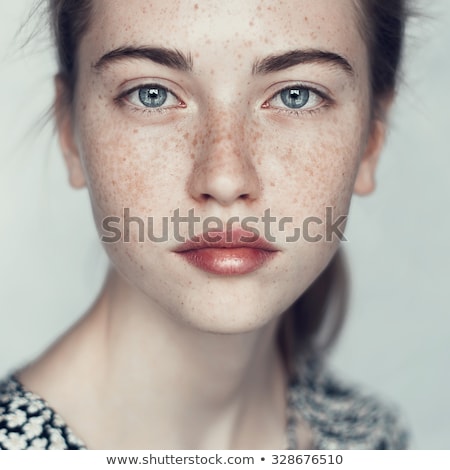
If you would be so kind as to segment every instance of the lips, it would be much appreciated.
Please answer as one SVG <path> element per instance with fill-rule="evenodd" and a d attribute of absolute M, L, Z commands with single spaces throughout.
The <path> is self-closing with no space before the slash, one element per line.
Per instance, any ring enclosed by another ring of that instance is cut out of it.
<path fill-rule="evenodd" d="M 188 241 L 175 250 L 176 254 L 195 267 L 209 273 L 228 276 L 248 274 L 261 268 L 272 260 L 279 251 L 276 247 L 254 233 L 242 230 L 235 230 L 231 232 L 209 232 Z"/>

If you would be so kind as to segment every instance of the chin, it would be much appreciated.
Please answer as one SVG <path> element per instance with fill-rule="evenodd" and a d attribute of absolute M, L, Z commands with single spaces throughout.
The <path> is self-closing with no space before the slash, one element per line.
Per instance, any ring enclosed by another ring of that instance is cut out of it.
<path fill-rule="evenodd" d="M 260 330 L 269 324 L 274 318 L 278 318 L 280 314 L 264 315 L 259 312 L 249 311 L 241 311 L 239 315 L 235 314 L 230 314 L 230 311 L 221 312 L 218 308 L 213 314 L 206 312 L 191 312 L 187 315 L 180 314 L 182 321 L 191 328 L 199 332 L 220 335 L 232 335 L 245 334 Z"/>
<path fill-rule="evenodd" d="M 169 307 L 175 317 L 191 328 L 203 332 L 226 335 L 251 333 L 260 329 L 277 320 L 292 304 L 298 296 L 293 294 L 291 299 L 287 296 L 281 297 L 279 292 L 272 292 L 268 289 L 249 289 L 242 285 L 228 289 L 218 288 L 215 293 L 211 285 L 209 292 L 185 292 L 178 304 Z"/>

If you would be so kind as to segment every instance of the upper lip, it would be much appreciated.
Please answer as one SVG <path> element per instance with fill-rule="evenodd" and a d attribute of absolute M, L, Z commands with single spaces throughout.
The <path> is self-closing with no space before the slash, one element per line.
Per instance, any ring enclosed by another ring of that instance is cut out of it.
<path fill-rule="evenodd" d="M 249 248 L 272 252 L 281 251 L 273 243 L 269 243 L 268 241 L 252 232 L 240 229 L 227 232 L 209 231 L 199 235 L 196 235 L 194 238 L 187 241 L 174 250 L 175 252 L 180 253 L 193 250 L 197 250 L 209 248 L 223 249 L 238 248 Z"/>

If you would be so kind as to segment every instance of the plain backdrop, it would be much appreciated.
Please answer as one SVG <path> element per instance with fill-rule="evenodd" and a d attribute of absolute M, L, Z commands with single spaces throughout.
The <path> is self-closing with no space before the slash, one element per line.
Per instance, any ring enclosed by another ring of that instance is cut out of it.
<path fill-rule="evenodd" d="M 332 365 L 343 377 L 399 406 L 412 432 L 412 447 L 418 449 L 450 449 L 450 333 L 449 284 L 450 122 L 450 2 L 446 0 L 418 1 L 427 17 L 414 21 L 410 29 L 405 67 L 405 81 L 391 119 L 390 137 L 380 163 L 376 193 L 370 197 L 354 199 L 347 234 L 346 248 L 352 273 L 352 302 L 345 328 L 331 358 Z M 32 0 L 13 2 L 3 0 L 0 4 L 0 274 L 0 377 L 33 358 L 80 317 L 95 297 L 103 280 L 107 262 L 94 230 L 87 190 L 75 191 L 70 188 L 51 124 L 44 126 L 42 115 L 52 102 L 54 65 L 53 52 L 45 41 L 38 39 L 22 50 L 16 34 L 31 8 Z M 37 22 L 32 22 L 20 37 L 24 39 Z"/>

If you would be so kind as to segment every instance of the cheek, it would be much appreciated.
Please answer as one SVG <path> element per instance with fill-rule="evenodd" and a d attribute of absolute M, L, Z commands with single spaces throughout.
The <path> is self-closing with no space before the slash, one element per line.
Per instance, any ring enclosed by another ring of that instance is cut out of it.
<path fill-rule="evenodd" d="M 270 168 L 269 188 L 277 195 L 276 200 L 280 201 L 280 205 L 290 206 L 296 214 L 300 211 L 302 216 L 317 215 L 327 207 L 333 207 L 342 214 L 346 212 L 352 195 L 354 183 L 360 159 L 363 153 L 366 132 L 362 115 L 353 112 L 346 115 L 341 113 L 337 116 L 319 120 L 316 116 L 299 120 L 298 122 L 281 123 L 275 128 L 277 132 L 267 129 L 261 147 L 267 149 L 258 160 L 259 168 Z"/>
<path fill-rule="evenodd" d="M 131 208 L 136 215 L 144 216 L 177 208 L 181 200 L 185 183 L 185 175 L 190 159 L 185 157 L 189 154 L 189 133 L 180 126 L 173 126 L 169 132 L 166 128 L 132 126 L 124 118 L 119 125 L 94 119 L 87 119 L 81 128 L 82 158 L 92 203 L 96 219 L 111 215 L 121 215 L 124 208 Z"/>

